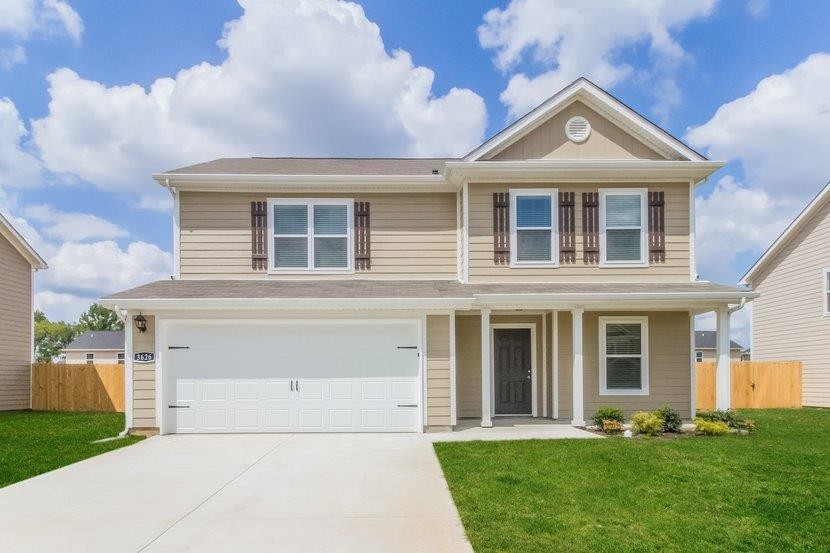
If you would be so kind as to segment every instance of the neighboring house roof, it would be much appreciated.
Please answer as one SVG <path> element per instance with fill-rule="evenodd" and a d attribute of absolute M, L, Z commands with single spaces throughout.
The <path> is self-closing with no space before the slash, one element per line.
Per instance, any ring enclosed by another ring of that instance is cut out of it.
<path fill-rule="evenodd" d="M 579 99 L 640 140 L 668 159 L 682 159 L 705 162 L 707 158 L 640 114 L 606 91 L 585 78 L 580 77 L 519 119 L 486 141 L 463 158 L 464 161 L 475 161 L 494 155 L 534 129 L 551 117 L 553 113 L 565 107 L 575 99 Z"/>
<path fill-rule="evenodd" d="M 714 331 L 695 331 L 695 349 L 716 349 L 716 341 L 717 333 Z M 737 350 L 742 351 L 745 349 L 741 345 L 733 340 L 730 340 L 730 350 Z"/>
<path fill-rule="evenodd" d="M 39 270 L 46 269 L 48 266 L 44 260 L 32 247 L 2 214 L 0 214 L 0 234 L 6 238 L 31 265 L 34 269 Z"/>
<path fill-rule="evenodd" d="M 88 331 L 81 334 L 65 347 L 63 351 L 82 350 L 123 350 L 125 346 L 125 334 L 122 329 L 117 331 Z"/>
<path fill-rule="evenodd" d="M 824 187 L 770 246 L 740 280 L 741 284 L 751 283 L 753 277 L 757 275 L 762 268 L 779 254 L 787 243 L 802 229 L 809 223 L 813 216 L 825 202 L 830 201 L 830 181 Z"/>
<path fill-rule="evenodd" d="M 159 176 L 190 174 L 194 175 L 215 174 L 263 175 L 422 175 L 443 174 L 445 162 L 456 158 L 308 158 L 283 157 L 254 157 L 250 158 L 224 158 L 168 171 Z"/>

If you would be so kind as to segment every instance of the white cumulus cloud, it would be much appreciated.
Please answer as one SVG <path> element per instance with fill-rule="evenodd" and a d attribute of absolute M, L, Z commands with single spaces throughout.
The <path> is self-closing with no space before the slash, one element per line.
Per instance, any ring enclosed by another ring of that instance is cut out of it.
<path fill-rule="evenodd" d="M 25 212 L 26 216 L 40 223 L 44 233 L 53 238 L 66 241 L 83 241 L 95 238 L 113 239 L 128 236 L 128 232 L 121 227 L 107 220 L 92 214 L 73 212 L 64 212 L 47 205 L 40 204 L 26 207 Z"/>
<path fill-rule="evenodd" d="M 451 88 L 441 96 L 433 91 L 434 72 L 416 64 L 405 50 L 386 51 L 379 29 L 357 4 L 327 0 L 242 0 L 243 16 L 227 24 L 219 44 L 227 56 L 221 64 L 202 63 L 182 70 L 172 78 L 158 78 L 147 90 L 139 85 L 111 86 L 86 79 L 69 69 L 60 69 L 48 76 L 50 98 L 48 115 L 33 122 L 33 137 L 49 170 L 73 174 L 106 190 L 137 194 L 145 205 L 162 200 L 161 191 L 148 179 L 150 173 L 217 157 L 260 155 L 310 155 L 333 156 L 364 155 L 459 155 L 473 148 L 482 140 L 486 124 L 484 100 L 468 89 Z"/>
<path fill-rule="evenodd" d="M 643 72 L 644 80 L 655 87 L 656 113 L 662 117 L 680 101 L 679 90 L 673 82 L 673 73 L 689 56 L 672 34 L 691 21 L 708 16 L 718 0 L 600 0 L 589 2 L 574 0 L 512 0 L 505 8 L 495 8 L 487 12 L 478 31 L 480 45 L 496 51 L 496 66 L 507 74 L 527 60 L 542 69 L 538 74 L 528 75 L 525 71 L 513 74 L 501 96 L 512 117 L 519 117 L 580 76 L 585 76 L 603 87 L 611 87 L 635 74 L 636 68 L 623 60 L 625 50 L 643 44 L 647 44 L 654 66 Z"/>
<path fill-rule="evenodd" d="M 41 165 L 37 157 L 25 150 L 22 141 L 27 136 L 27 131 L 13 102 L 7 98 L 0 98 L 0 187 L 18 187 L 33 186 L 40 183 L 41 173 Z"/>
<path fill-rule="evenodd" d="M 0 49 L 0 67 L 7 69 L 26 62 L 27 56 L 23 43 L 36 37 L 47 38 L 63 36 L 68 37 L 76 44 L 80 43 L 84 28 L 83 21 L 77 12 L 64 0 L 1 0 L 0 5 L 0 38 L 11 44 Z"/>

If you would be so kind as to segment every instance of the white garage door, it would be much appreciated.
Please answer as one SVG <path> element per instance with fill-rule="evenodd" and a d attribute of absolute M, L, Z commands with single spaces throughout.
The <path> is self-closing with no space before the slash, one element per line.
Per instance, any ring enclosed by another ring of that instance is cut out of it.
<path fill-rule="evenodd" d="M 295 321 L 282 322 L 170 323 L 165 324 L 163 347 L 165 431 L 180 433 L 257 432 L 344 432 L 417 431 L 419 419 L 419 324 L 411 321 Z"/>

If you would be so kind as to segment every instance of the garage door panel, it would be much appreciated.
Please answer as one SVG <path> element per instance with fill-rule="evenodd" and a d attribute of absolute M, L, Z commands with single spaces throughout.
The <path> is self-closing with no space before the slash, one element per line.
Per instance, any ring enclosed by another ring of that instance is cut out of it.
<path fill-rule="evenodd" d="M 189 406 L 168 418 L 167 431 L 177 432 L 384 431 L 413 431 L 418 428 L 419 368 L 418 351 L 409 347 L 419 342 L 418 324 L 393 323 L 329 322 L 309 324 L 292 322 L 215 324 L 175 323 L 169 325 L 165 342 L 182 348 L 164 351 L 164 371 L 168 382 L 165 402 Z"/>

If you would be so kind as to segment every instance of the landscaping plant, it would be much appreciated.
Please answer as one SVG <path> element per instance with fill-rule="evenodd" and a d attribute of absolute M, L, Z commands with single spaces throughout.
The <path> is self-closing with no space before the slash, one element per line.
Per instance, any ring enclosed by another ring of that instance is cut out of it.
<path fill-rule="evenodd" d="M 598 427 L 603 428 L 603 421 L 609 420 L 618 422 L 622 424 L 624 420 L 623 412 L 618 408 L 603 406 L 604 407 L 599 407 L 592 417 L 593 424 Z"/>
<path fill-rule="evenodd" d="M 681 431 L 682 424 L 682 420 L 678 412 L 667 405 L 665 405 L 654 413 L 663 420 L 662 431 L 676 433 Z"/>
<path fill-rule="evenodd" d="M 716 422 L 722 422 L 731 427 L 736 427 L 738 421 L 737 416 L 733 410 L 721 410 L 717 409 L 715 410 L 701 410 L 696 413 L 696 417 L 705 421 Z"/>
<path fill-rule="evenodd" d="M 634 413 L 632 417 L 632 430 L 636 433 L 652 436 L 659 434 L 663 428 L 663 420 L 657 413 L 645 412 L 642 411 Z"/>
<path fill-rule="evenodd" d="M 622 424 L 619 420 L 606 419 L 602 421 L 601 427 L 603 431 L 610 434 L 622 432 Z"/>
<path fill-rule="evenodd" d="M 700 418 L 696 418 L 694 422 L 696 431 L 705 435 L 716 436 L 721 436 L 729 433 L 730 431 L 729 427 L 725 422 L 716 420 L 708 420 Z"/>

